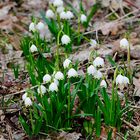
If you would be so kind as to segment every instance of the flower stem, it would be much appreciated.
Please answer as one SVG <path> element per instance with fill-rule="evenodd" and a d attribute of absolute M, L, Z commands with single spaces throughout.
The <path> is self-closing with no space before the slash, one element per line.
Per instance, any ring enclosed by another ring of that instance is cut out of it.
<path fill-rule="evenodd" d="M 57 37 L 57 42 L 56 55 L 56 69 L 59 70 L 59 45 L 60 47 L 59 41 L 62 30 L 63 29 L 61 29 L 58 34 Z"/>
<path fill-rule="evenodd" d="M 69 118 L 70 120 L 70 103 L 71 99 L 70 86 L 70 80 L 68 80 L 68 128 L 70 124 Z"/>

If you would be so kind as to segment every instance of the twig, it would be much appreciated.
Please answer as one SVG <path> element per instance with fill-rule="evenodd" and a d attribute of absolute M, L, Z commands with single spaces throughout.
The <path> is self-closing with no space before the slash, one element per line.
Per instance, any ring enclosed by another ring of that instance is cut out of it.
<path fill-rule="evenodd" d="M 124 123 L 134 130 L 135 130 L 136 127 L 130 123 L 125 120 L 120 119 L 124 122 Z"/>
<path fill-rule="evenodd" d="M 124 0 L 126 3 L 138 9 L 140 8 L 138 7 L 131 2 L 127 0 Z"/>
<path fill-rule="evenodd" d="M 135 10 L 131 12 L 130 12 L 127 14 L 112 22 L 113 23 L 119 23 L 124 22 L 121 20 L 125 20 L 124 18 L 126 18 L 126 17 L 139 11 L 140 9 L 140 8 Z M 83 35 L 85 35 L 95 32 L 96 30 L 100 30 L 104 28 L 104 25 L 98 28 L 99 29 L 94 29 L 90 31 L 83 33 Z M 125 21 L 129 21 L 131 19 L 132 21 L 132 19 L 137 17 L 138 15 L 131 17 L 126 19 L 127 20 Z"/>

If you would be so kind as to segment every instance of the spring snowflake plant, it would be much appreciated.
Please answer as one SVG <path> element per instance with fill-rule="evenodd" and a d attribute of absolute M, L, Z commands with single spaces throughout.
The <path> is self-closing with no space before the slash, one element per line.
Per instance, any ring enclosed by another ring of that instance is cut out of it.
<path fill-rule="evenodd" d="M 27 68 L 30 80 L 32 85 L 38 87 L 33 90 L 29 90 L 22 96 L 23 104 L 23 109 L 27 111 L 21 113 L 19 119 L 25 131 L 30 137 L 37 136 L 41 132 L 48 134 L 54 131 L 72 131 L 77 129 L 81 126 L 80 130 L 84 136 L 92 139 L 93 134 L 99 138 L 101 133 L 101 127 L 105 125 L 106 130 L 109 135 L 113 132 L 113 128 L 115 128 L 119 131 L 121 127 L 121 120 L 124 109 L 122 109 L 119 96 L 118 95 L 118 86 L 122 89 L 130 83 L 124 72 L 119 72 L 117 67 L 116 69 L 112 83 L 112 91 L 111 95 L 107 92 L 108 86 L 106 78 L 105 80 L 106 75 L 103 73 L 101 68 L 105 66 L 105 60 L 99 56 L 92 60 L 90 59 L 87 69 L 86 73 L 84 75 L 80 75 L 78 65 L 74 64 L 72 60 L 68 59 L 68 52 L 72 51 L 72 45 L 75 41 L 75 38 L 80 36 L 84 39 L 90 43 L 91 47 L 95 48 L 98 45 L 96 41 L 92 39 L 88 39 L 81 34 L 79 28 L 76 32 L 73 27 L 70 27 L 72 20 L 76 19 L 76 14 L 78 17 L 78 26 L 83 24 L 86 28 L 90 20 L 97 7 L 92 9 L 90 15 L 86 16 L 84 11 L 81 5 L 79 14 L 73 13 L 69 9 L 64 7 L 64 4 L 62 0 L 55 0 L 49 7 L 45 15 L 42 15 L 44 20 L 47 24 L 48 29 L 49 29 L 53 36 L 49 41 L 45 37 L 41 38 L 41 32 L 45 30 L 45 26 L 46 26 L 43 22 L 35 20 L 29 25 L 29 29 L 31 36 L 24 37 L 24 38 L 21 42 L 21 47 L 27 61 Z M 56 49 L 50 60 L 47 56 L 51 51 L 51 47 L 48 47 L 54 45 L 55 41 Z M 126 40 L 122 40 L 120 43 L 122 46 L 127 45 Z M 83 118 L 82 125 L 76 120 Z M 67 54 L 63 57 L 60 54 L 64 52 Z M 62 50 L 63 47 L 65 51 Z M 78 99 L 78 104 L 76 103 Z M 64 57 L 66 58 L 64 61 Z M 89 119 L 85 118 L 89 117 Z"/>

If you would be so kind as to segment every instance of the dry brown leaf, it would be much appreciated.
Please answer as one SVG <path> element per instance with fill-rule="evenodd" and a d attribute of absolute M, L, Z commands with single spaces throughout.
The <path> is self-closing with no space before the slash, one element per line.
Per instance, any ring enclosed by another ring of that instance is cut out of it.
<path fill-rule="evenodd" d="M 133 96 L 137 96 L 140 97 L 140 74 L 138 78 L 133 77 L 135 78 L 133 78 L 133 83 L 135 86 L 134 93 L 136 94 Z"/>
<path fill-rule="evenodd" d="M 7 18 L 8 14 L 10 9 L 15 6 L 15 3 L 11 3 L 11 4 L 5 6 L 0 9 L 0 20 L 5 20 L 3 19 Z"/>
<path fill-rule="evenodd" d="M 62 131 L 64 132 L 61 132 L 59 136 L 58 135 L 57 140 L 78 140 L 80 138 L 81 134 L 80 133 L 72 132 L 74 133 L 69 133 Z"/>

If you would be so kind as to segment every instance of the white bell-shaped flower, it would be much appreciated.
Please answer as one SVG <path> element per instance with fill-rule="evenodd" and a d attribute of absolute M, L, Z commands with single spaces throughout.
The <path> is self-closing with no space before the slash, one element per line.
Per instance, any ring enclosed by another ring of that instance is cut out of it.
<path fill-rule="evenodd" d="M 29 31 L 33 31 L 34 32 L 36 30 L 35 25 L 36 27 L 35 23 L 31 22 L 33 23 L 30 23 L 29 27 Z"/>
<path fill-rule="evenodd" d="M 93 39 L 90 39 L 90 43 L 91 47 L 96 48 L 97 46 L 97 41 Z"/>
<path fill-rule="evenodd" d="M 50 82 L 51 80 L 51 76 L 48 74 L 47 74 L 43 76 L 43 82 L 46 83 Z"/>
<path fill-rule="evenodd" d="M 64 7 L 62 6 L 59 7 L 58 6 L 56 10 L 58 14 L 59 12 L 59 14 L 63 12 L 64 11 Z"/>
<path fill-rule="evenodd" d="M 129 45 L 129 43 L 127 39 L 125 38 L 123 38 L 120 42 L 120 47 L 124 49 L 128 49 Z"/>
<path fill-rule="evenodd" d="M 36 29 L 40 31 L 44 30 L 45 26 L 44 23 L 40 22 L 36 25 Z"/>
<path fill-rule="evenodd" d="M 57 7 L 63 6 L 63 1 L 61 0 L 54 0 L 53 5 Z"/>
<path fill-rule="evenodd" d="M 91 65 L 87 68 L 87 72 L 89 75 L 93 75 L 94 76 L 95 75 L 97 71 L 95 67 L 92 65 Z"/>
<path fill-rule="evenodd" d="M 101 87 L 107 88 L 107 84 L 105 80 L 102 80 L 100 84 Z"/>
<path fill-rule="evenodd" d="M 61 39 L 62 45 L 66 45 L 70 43 L 71 40 L 69 36 L 67 35 L 63 35 Z"/>
<path fill-rule="evenodd" d="M 58 86 L 59 85 L 59 81 L 58 80 L 54 78 L 53 80 L 56 85 Z"/>
<path fill-rule="evenodd" d="M 40 94 L 45 94 L 46 92 L 46 87 L 42 85 L 38 87 L 37 92 Z"/>
<path fill-rule="evenodd" d="M 50 19 L 53 18 L 54 18 L 55 14 L 54 13 L 51 9 L 48 9 L 46 12 L 46 17 Z"/>
<path fill-rule="evenodd" d="M 78 73 L 75 69 L 71 68 L 68 72 L 67 75 L 68 73 L 68 78 L 75 77 L 79 76 L 78 75 Z"/>
<path fill-rule="evenodd" d="M 71 60 L 67 59 L 63 62 L 63 65 L 64 69 L 68 68 L 71 62 Z"/>
<path fill-rule="evenodd" d="M 100 57 L 95 57 L 97 58 L 93 61 L 93 65 L 96 67 L 104 67 L 104 59 Z"/>
<path fill-rule="evenodd" d="M 99 79 L 100 79 L 104 76 L 103 75 L 99 70 L 95 73 L 94 78 Z"/>
<path fill-rule="evenodd" d="M 59 80 L 63 80 L 64 78 L 64 76 L 62 72 L 60 71 L 58 71 L 55 75 L 55 79 Z"/>
<path fill-rule="evenodd" d="M 80 19 L 81 21 L 81 23 L 87 22 L 87 16 L 83 14 L 82 14 Z"/>
<path fill-rule="evenodd" d="M 64 11 L 63 10 L 60 14 L 60 18 L 63 19 L 67 19 L 67 13 Z"/>
<path fill-rule="evenodd" d="M 36 46 L 33 44 L 30 48 L 30 52 L 32 52 L 33 53 L 38 51 Z"/>
<path fill-rule="evenodd" d="M 24 101 L 26 107 L 33 105 L 32 104 L 32 102 L 30 98 L 28 96 Z"/>
<path fill-rule="evenodd" d="M 120 73 L 116 78 L 116 85 L 118 85 L 118 86 L 122 91 L 124 88 L 125 87 L 129 84 L 129 80 L 126 76 L 122 76 Z"/>
<path fill-rule="evenodd" d="M 72 12 L 71 11 L 67 11 L 66 13 L 67 15 L 67 19 L 72 19 L 74 16 Z"/>
<path fill-rule="evenodd" d="M 49 87 L 49 91 L 53 92 L 56 91 L 57 93 L 58 89 L 58 88 L 57 84 L 53 82 L 54 83 L 51 83 Z"/>
<path fill-rule="evenodd" d="M 22 96 L 22 100 L 24 101 L 27 97 L 28 93 L 24 93 Z"/>

